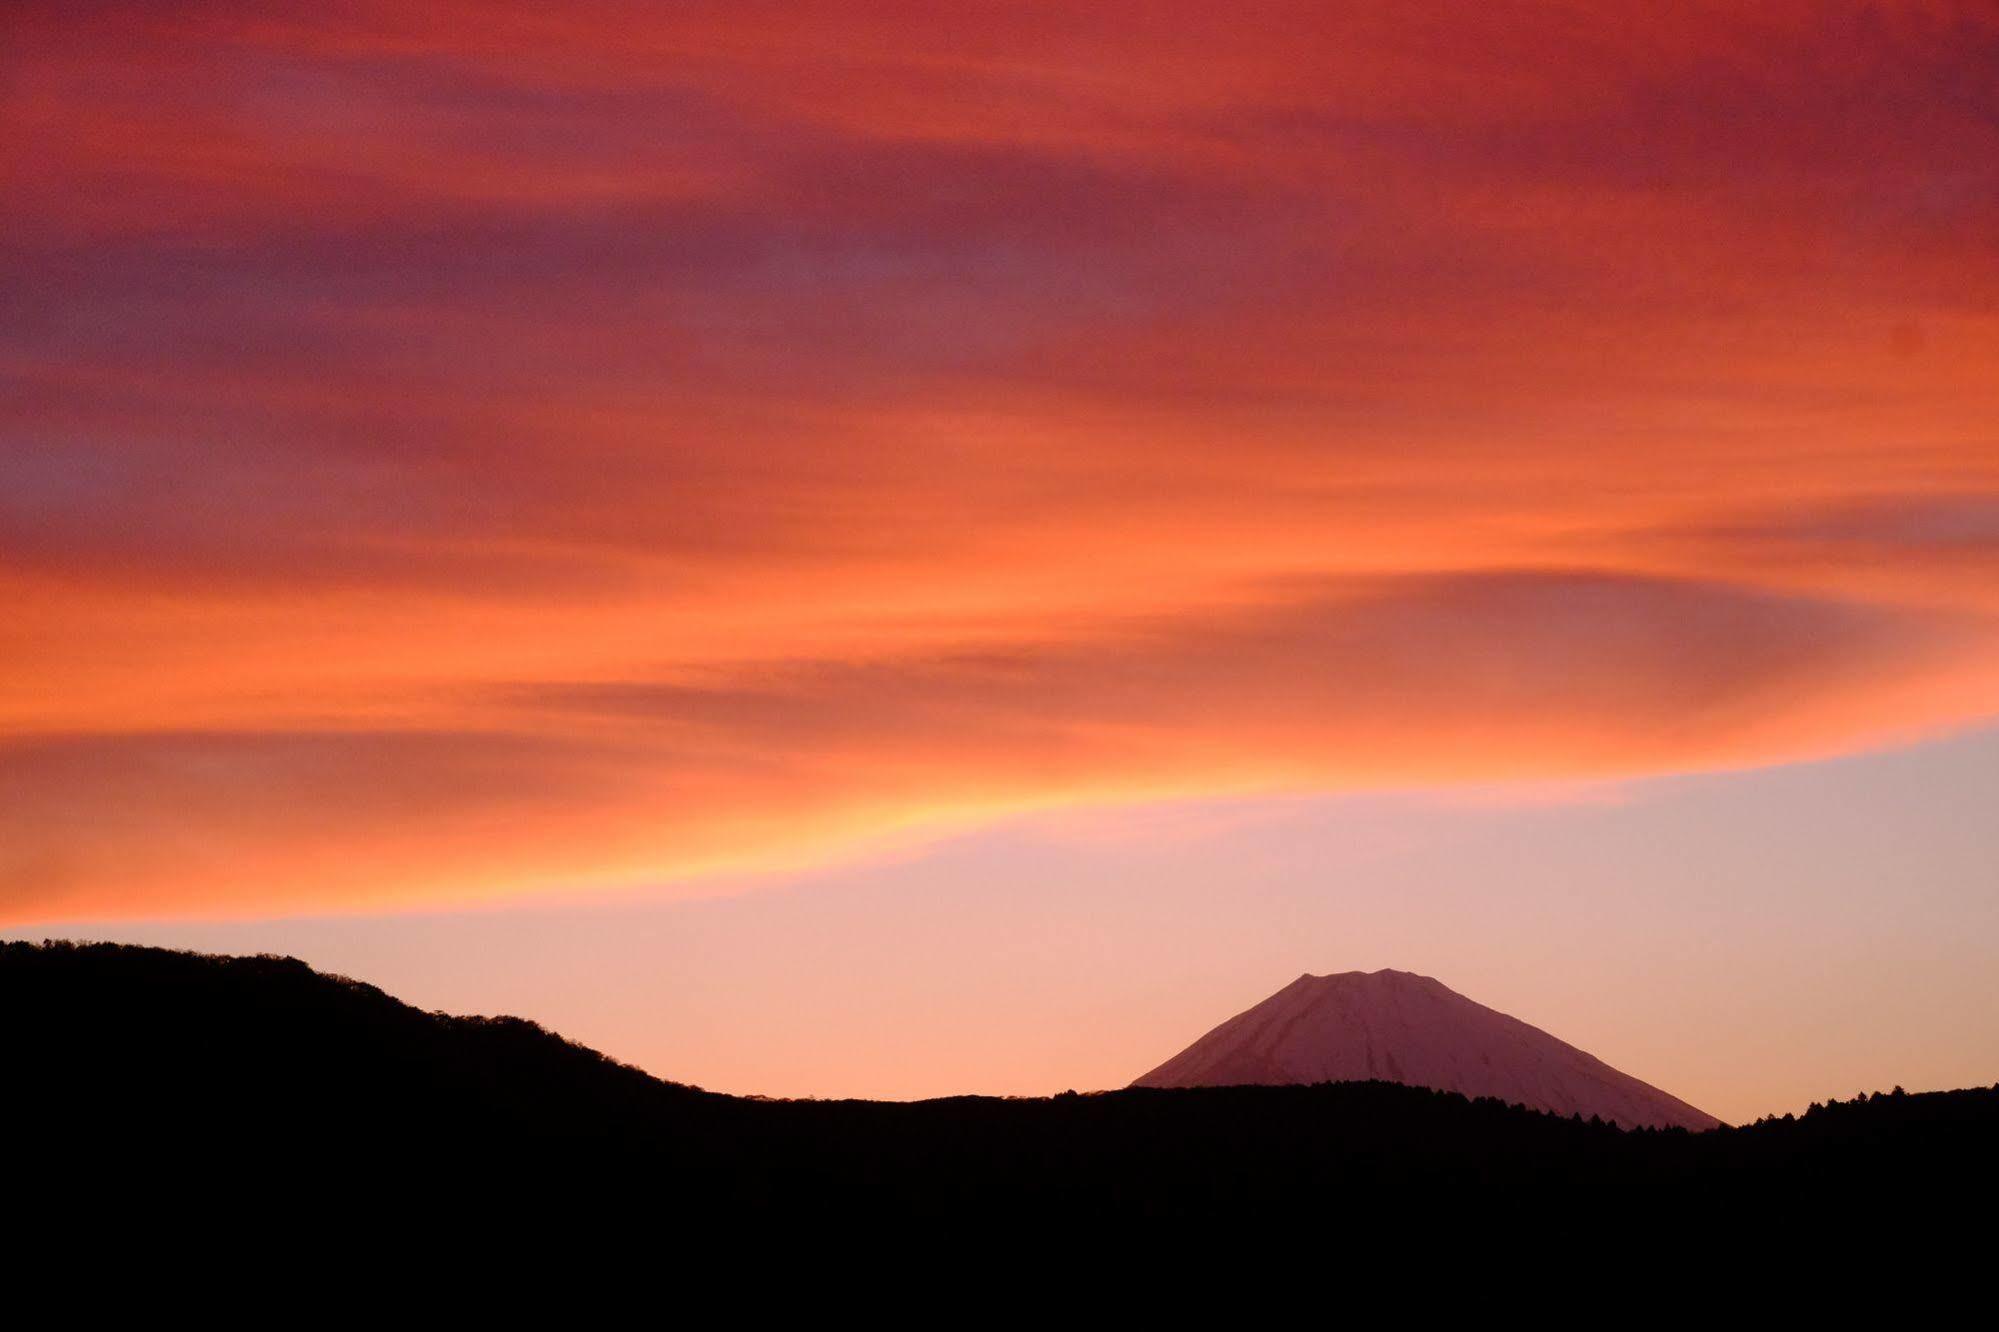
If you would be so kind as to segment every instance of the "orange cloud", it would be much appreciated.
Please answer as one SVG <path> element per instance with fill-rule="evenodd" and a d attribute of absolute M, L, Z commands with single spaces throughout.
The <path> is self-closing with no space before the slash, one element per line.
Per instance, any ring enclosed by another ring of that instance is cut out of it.
<path fill-rule="evenodd" d="M 0 255 L 12 295 L 0 343 L 0 916 L 316 909 L 676 880 L 715 866 L 807 859 L 868 838 L 1031 807 L 1187 793 L 1597 776 L 1792 759 L 1999 713 L 1999 377 L 1999 24 L 1976 5 L 1685 7 L 1630 16 L 1550 3 L 1389 15 L 1369 6 L 1256 6 L 1224 23 L 1199 8 L 831 7 L 805 19 L 726 9 L 247 7 L 17 9 L 5 53 Z"/>

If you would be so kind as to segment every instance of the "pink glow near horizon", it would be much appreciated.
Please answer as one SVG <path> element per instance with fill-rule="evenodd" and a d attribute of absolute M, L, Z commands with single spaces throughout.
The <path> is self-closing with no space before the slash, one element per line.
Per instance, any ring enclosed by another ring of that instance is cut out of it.
<path fill-rule="evenodd" d="M 107 937 L 224 952 L 281 951 L 378 984 L 410 1002 L 457 1012 L 519 1012 L 659 1075 L 736 1093 L 903 1098 L 966 1093 L 1031 1094 L 1119 1085 L 1299 974 L 1393 967 L 1431 975 L 1734 1122 L 1899 1084 L 1918 1090 L 1991 1083 L 1999 1074 L 1999 990 L 1990 979 L 1999 944 L 1999 826 L 1985 816 L 1999 773 L 1999 732 L 1909 750 L 1745 774 L 1681 778 L 1533 801 L 1415 795 L 1160 805 L 1041 818 L 812 873 L 717 885 L 712 899 L 247 921 L 58 923 L 8 934 Z"/>

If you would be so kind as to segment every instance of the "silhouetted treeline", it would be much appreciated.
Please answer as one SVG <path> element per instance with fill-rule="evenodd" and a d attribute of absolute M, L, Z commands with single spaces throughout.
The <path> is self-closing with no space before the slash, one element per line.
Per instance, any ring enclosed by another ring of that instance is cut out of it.
<path fill-rule="evenodd" d="M 1309 1214 L 1329 1206 L 1506 1219 L 1527 1209 L 1692 1211 L 1731 1216 L 1776 1206 L 1883 1206 L 1941 1193 L 1979 1194 L 1999 1180 L 1999 1089 L 1870 1096 L 1712 1133 L 1620 1129 L 1378 1081 L 1301 1087 L 1135 1090 L 1035 1099 L 965 1097 L 914 1103 L 737 1099 L 655 1079 L 516 1018 L 460 1018 L 418 1011 L 373 988 L 276 957 L 226 958 L 119 945 L 0 944 L 0 1008 L 9 1141 L 32 1146 L 13 1175 L 18 1186 L 37 1163 L 155 1186 L 278 1187 L 298 1198 L 435 1190 L 511 1198 L 606 1195 L 700 1216 L 1084 1217 Z"/>

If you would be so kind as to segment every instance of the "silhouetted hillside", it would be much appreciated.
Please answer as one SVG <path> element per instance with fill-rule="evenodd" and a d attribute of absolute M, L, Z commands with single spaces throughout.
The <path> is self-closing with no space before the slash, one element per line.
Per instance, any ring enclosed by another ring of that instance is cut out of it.
<path fill-rule="evenodd" d="M 726 1097 L 654 1079 L 518 1019 L 457 1018 L 415 1010 L 373 988 L 276 957 L 224 958 L 120 946 L 0 944 L 0 1004 L 11 1141 L 36 1144 L 35 1160 L 61 1167 L 346 1191 L 432 1179 L 477 1180 L 515 1196 L 551 1188 L 609 1191 L 715 1215 L 781 1209 L 783 1215 L 1188 1215 L 1365 1206 L 1516 1214 L 1522 1206 L 1650 1208 L 1885 1203 L 1938 1191 L 1974 1193 L 1998 1181 L 1999 1089 L 1866 1097 L 1736 1129 L 1630 1131 L 1387 1082 L 1125 1091 L 1036 1099 L 956 1098 L 918 1103 L 775 1101 Z"/>
<path fill-rule="evenodd" d="M 318 973 L 295 959 L 271 956 L 235 958 L 112 945 L 0 944 L 0 1010 L 34 1017 L 16 1026 L 6 1055 L 36 1077 L 30 1107 L 64 1119 L 110 1120 L 122 1135 L 280 1133 L 289 1125 L 323 1124 L 354 1136 L 413 1136 L 434 1131 L 504 1133 L 636 1126 L 670 1106 L 708 1098 L 695 1089 L 666 1084 L 517 1018 L 468 1018 L 421 1012 L 364 983 Z"/>

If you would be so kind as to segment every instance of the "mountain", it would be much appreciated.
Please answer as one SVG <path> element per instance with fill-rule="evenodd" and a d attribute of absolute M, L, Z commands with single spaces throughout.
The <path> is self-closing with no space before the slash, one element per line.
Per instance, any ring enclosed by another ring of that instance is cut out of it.
<path fill-rule="evenodd" d="M 465 1155 L 500 1142 L 656 1130 L 729 1099 L 658 1079 L 515 1017 L 457 1017 L 416 1009 L 368 984 L 315 971 L 296 959 L 274 956 L 222 957 L 150 948 L 0 942 L 0 1085 L 8 1089 L 4 1110 L 15 1126 L 90 1144 L 92 1156 L 126 1153 L 134 1162 L 199 1141 L 228 1154 L 288 1153 L 315 1160 L 434 1151 L 440 1142 Z"/>
<path fill-rule="evenodd" d="M 1179 1054 L 1134 1081 L 1133 1087 L 1174 1088 L 1239 1085 L 1285 1085 L 1377 1079 L 1503 1101 L 1556 1114 L 1599 1118 L 1622 1127 L 1712 1129 L 1722 1121 L 1524 1022 L 1474 1002 L 1427 976 L 1387 970 L 1304 976 L 1216 1028 Z"/>
<path fill-rule="evenodd" d="M 967 1226 L 996 1222 L 1035 1237 L 1057 1222 L 1109 1226 L 1134 1218 L 1257 1220 L 1344 1245 L 1435 1228 L 1441 1216 L 1465 1235 L 1518 1234 L 1532 1216 L 1556 1225 L 1615 1217 L 1621 1244 L 1639 1211 L 1683 1237 L 1723 1216 L 1755 1216 L 1759 1234 L 1812 1226 L 1825 1216 L 1906 1218 L 1922 1207 L 1941 1217 L 1999 1191 L 1999 1088 L 1865 1097 L 1712 1133 L 1618 1128 L 1389 1081 L 1156 1089 L 1012 1098 L 962 1096 L 923 1102 L 783 1101 L 723 1095 L 656 1079 L 522 1020 L 424 1013 L 373 987 L 278 957 L 219 957 L 110 945 L 0 943 L 0 1123 L 11 1146 L 3 1178 L 10 1208 L 67 1238 L 121 1224 L 153 1240 L 188 1235 L 214 1247 L 201 1219 L 220 1211 L 283 1244 L 312 1224 L 435 1260 L 440 1236 L 487 1233 L 507 1263 L 532 1261 L 519 1234 L 596 1223 L 654 1251 L 671 1234 L 826 1237 L 921 1221 L 956 1240 Z"/>

